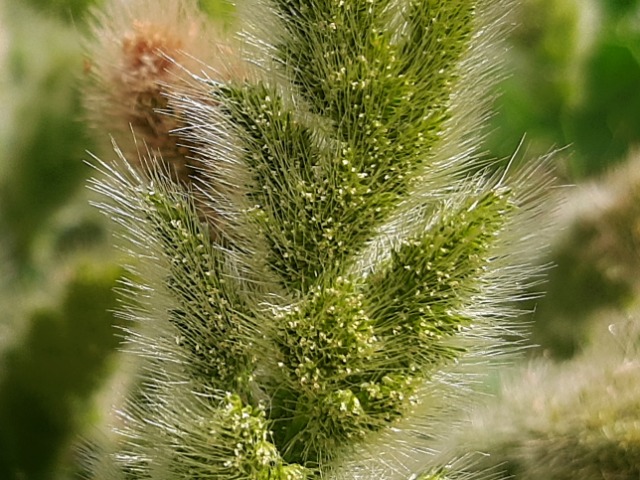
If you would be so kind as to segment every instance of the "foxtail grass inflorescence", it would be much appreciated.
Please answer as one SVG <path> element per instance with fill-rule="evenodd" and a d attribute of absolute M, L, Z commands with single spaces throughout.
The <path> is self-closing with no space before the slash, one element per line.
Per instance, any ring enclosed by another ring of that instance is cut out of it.
<path fill-rule="evenodd" d="M 105 118 L 120 133 L 128 121 L 135 135 L 146 143 L 140 158 L 123 144 L 115 163 L 97 162 L 104 176 L 93 185 L 108 198 L 101 208 L 126 228 L 141 284 L 130 286 L 131 303 L 123 313 L 140 324 L 129 331 L 130 348 L 144 360 L 143 383 L 125 410 L 122 440 L 109 467 L 101 461 L 95 478 L 205 479 L 402 478 L 456 478 L 429 464 L 428 437 L 442 434 L 444 412 L 467 392 L 466 366 L 510 350 L 502 337 L 518 310 L 512 306 L 539 272 L 531 261 L 542 244 L 531 231 L 540 232 L 544 215 L 541 199 L 551 179 L 540 161 L 519 172 L 512 168 L 497 172 L 476 158 L 487 101 L 483 94 L 494 73 L 491 45 L 501 31 L 501 1 L 275 0 L 247 7 L 241 68 L 237 56 L 216 57 L 232 74 L 196 65 L 183 51 L 211 62 L 207 41 L 187 28 L 204 20 L 184 21 L 183 12 L 197 12 L 187 1 L 153 7 L 148 20 L 139 20 L 151 3 L 138 0 L 111 8 L 136 14 L 132 33 L 118 34 L 126 20 L 119 14 L 105 15 L 98 29 L 117 39 L 114 45 L 98 41 L 91 51 L 99 57 L 103 48 L 121 58 L 115 79 L 102 59 L 95 69 L 102 89 L 114 81 L 119 89 L 93 92 L 95 118 L 107 103 Z"/>

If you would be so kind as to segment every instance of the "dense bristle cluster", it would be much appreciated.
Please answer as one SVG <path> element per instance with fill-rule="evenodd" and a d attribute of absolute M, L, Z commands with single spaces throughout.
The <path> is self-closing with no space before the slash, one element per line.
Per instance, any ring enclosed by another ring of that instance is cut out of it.
<path fill-rule="evenodd" d="M 130 125 L 134 133 L 141 136 L 149 147 L 162 153 L 163 157 L 171 166 L 170 171 L 179 179 L 184 182 L 188 181 L 189 172 L 187 166 L 188 148 L 178 145 L 178 138 L 170 135 L 171 131 L 180 126 L 180 121 L 169 116 L 160 114 L 159 110 L 166 109 L 168 104 L 161 82 L 167 80 L 176 66 L 171 59 L 179 60 L 182 41 L 174 32 L 163 26 L 134 21 L 131 32 L 127 33 L 122 40 L 122 60 L 121 71 L 114 70 L 112 81 L 117 91 L 112 93 L 129 99 L 130 107 L 121 120 L 123 126 Z"/>
<path fill-rule="evenodd" d="M 608 332 L 601 332 L 600 345 L 593 347 L 562 367 L 546 364 L 541 361 L 517 372 L 504 386 L 499 401 L 493 405 L 474 411 L 471 423 L 459 437 L 457 449 L 480 452 L 471 471 L 489 467 L 500 473 L 500 479 L 514 478 L 529 480 L 544 478 L 567 480 L 578 477 L 585 480 L 608 479 L 631 479 L 640 475 L 640 427 L 637 420 L 637 413 L 640 409 L 640 374 L 638 322 L 634 319 L 611 324 Z"/>
<path fill-rule="evenodd" d="M 94 84 L 87 98 L 88 110 L 93 122 L 115 137 L 131 162 L 135 162 L 140 154 L 135 138 L 149 148 L 174 180 L 189 185 L 201 166 L 193 146 L 183 137 L 176 136 L 175 131 L 188 126 L 183 112 L 169 104 L 169 96 L 178 88 L 185 88 L 192 75 L 187 71 L 201 68 L 199 61 L 206 61 L 211 75 L 224 79 L 234 76 L 241 77 L 243 68 L 232 46 L 222 43 L 218 31 L 222 27 L 206 24 L 195 6 L 187 2 L 154 2 L 140 0 L 124 4 L 112 2 L 105 13 L 98 15 L 93 39 L 87 45 L 87 65 Z"/>
<path fill-rule="evenodd" d="M 482 88 L 461 88 L 460 81 L 477 71 L 480 84 L 486 81 L 486 61 L 474 46 L 493 31 L 490 3 L 471 1 L 276 0 L 263 3 L 276 27 L 271 34 L 247 34 L 248 43 L 265 47 L 252 53 L 267 70 L 240 77 L 193 76 L 189 88 L 170 91 L 171 75 L 153 84 L 171 114 L 166 118 L 149 103 L 150 117 L 183 124 L 173 132 L 178 145 L 186 145 L 202 165 L 197 183 L 171 181 L 152 156 L 141 164 L 144 174 L 103 166 L 108 178 L 96 187 L 114 200 L 103 208 L 126 226 L 155 269 L 137 274 L 149 299 L 129 314 L 148 326 L 131 335 L 132 344 L 149 363 L 140 393 L 146 408 L 133 409 L 127 428 L 140 455 L 115 457 L 123 470 L 137 472 L 130 478 L 210 478 L 231 479 L 366 478 L 357 472 L 383 472 L 377 478 L 402 478 L 401 459 L 438 428 L 431 397 L 464 380 L 451 367 L 471 360 L 477 355 L 504 351 L 500 324 L 515 314 L 507 304 L 523 293 L 532 271 L 521 226 L 540 218 L 538 194 L 549 180 L 541 168 L 495 174 L 483 169 L 467 143 L 451 147 L 450 139 L 472 138 L 465 120 L 455 118 Z M 133 72 L 163 71 L 176 66 L 151 52 L 187 47 L 190 32 L 176 38 L 139 22 L 123 45 Z M 367 444 L 398 453 L 395 457 L 349 462 L 347 457 Z M 390 445 L 383 434 L 414 422 L 410 440 Z M 428 470 L 423 461 L 411 475 L 432 479 L 456 478 L 453 471 Z M 200 220 L 202 208 L 225 220 L 215 224 Z M 453 404 L 464 390 L 454 387 L 446 393 Z"/>

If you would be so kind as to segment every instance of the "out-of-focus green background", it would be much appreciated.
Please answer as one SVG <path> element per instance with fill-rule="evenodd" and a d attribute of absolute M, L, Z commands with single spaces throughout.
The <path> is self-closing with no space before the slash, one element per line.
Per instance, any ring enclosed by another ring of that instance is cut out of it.
<path fill-rule="evenodd" d="M 108 222 L 88 203 L 91 196 L 86 187 L 86 180 L 93 172 L 83 161 L 87 156 L 84 149 L 93 149 L 92 134 L 83 120 L 79 83 L 82 79 L 83 59 L 80 42 L 88 1 L 8 0 L 0 2 L 0 221 L 0 241 L 2 260 L 0 271 L 0 479 L 52 479 L 76 463 L 70 456 L 70 446 L 76 433 L 99 420 L 100 412 L 93 408 L 93 396 L 112 370 L 113 354 L 119 342 L 116 320 L 111 312 L 116 306 L 114 287 L 122 272 L 111 244 Z"/>
<path fill-rule="evenodd" d="M 85 73 L 81 37 L 88 31 L 88 8 L 98 0 L 0 0 L 0 266 L 0 479 L 70 479 L 80 461 L 73 446 L 77 434 L 89 436 L 106 417 L 101 393 L 118 367 L 119 321 L 111 312 L 118 307 L 113 290 L 123 272 L 118 252 L 111 246 L 111 225 L 88 203 L 96 198 L 87 190 L 87 179 L 96 174 L 83 161 L 107 132 L 92 132 L 84 121 L 80 89 Z M 527 319 L 533 322 L 532 355 L 546 355 L 560 362 L 585 348 L 594 337 L 590 332 L 611 313 L 632 311 L 638 306 L 640 253 L 640 111 L 640 2 L 635 0 L 526 0 L 508 16 L 515 26 L 503 50 L 508 77 L 495 88 L 498 97 L 485 146 L 489 157 L 509 158 L 525 135 L 525 160 L 562 147 L 554 157 L 562 183 L 576 186 L 564 190 L 568 200 L 558 208 L 558 229 L 552 236 L 552 252 L 542 261 L 556 264 L 543 288 L 548 293 Z M 200 2 L 203 9 L 213 16 L 229 14 L 218 0 Z"/>

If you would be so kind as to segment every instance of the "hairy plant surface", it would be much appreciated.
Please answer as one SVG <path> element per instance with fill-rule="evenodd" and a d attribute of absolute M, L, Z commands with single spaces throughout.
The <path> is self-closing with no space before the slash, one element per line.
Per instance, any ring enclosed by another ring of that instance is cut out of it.
<path fill-rule="evenodd" d="M 541 361 L 517 372 L 517 377 L 506 383 L 497 402 L 474 413 L 471 423 L 457 439 L 457 450 L 480 452 L 474 468 L 493 468 L 500 478 L 514 478 L 526 480 L 549 478 L 564 480 L 579 478 L 587 480 L 606 479 L 619 480 L 637 478 L 640 473 L 640 431 L 638 419 L 640 408 L 639 382 L 640 366 L 638 351 L 639 330 L 637 316 L 633 320 L 619 321 L 610 324 L 607 332 L 599 332 L 600 342 L 562 367 Z"/>
<path fill-rule="evenodd" d="M 538 271 L 529 262 L 541 244 L 526 230 L 542 218 L 539 197 L 550 180 L 538 163 L 523 172 L 488 173 L 474 155 L 487 102 L 482 95 L 494 72 L 490 46 L 500 30 L 500 10 L 506 3 L 489 1 L 276 0 L 251 6 L 241 48 L 228 43 L 215 65 L 232 65 L 188 74 L 179 65 L 193 43 L 173 41 L 190 25 L 201 25 L 186 1 L 165 10 L 176 18 L 160 19 L 166 3 L 154 4 L 149 21 L 139 18 L 152 4 L 139 0 L 105 15 L 90 53 L 102 86 L 112 78 L 130 79 L 131 57 L 131 35 L 154 34 L 148 49 L 132 51 L 146 65 L 144 86 L 153 85 L 151 106 L 135 95 L 136 123 L 122 107 L 131 105 L 131 90 L 92 93 L 94 114 L 108 107 L 110 129 L 121 133 L 130 122 L 142 140 L 140 161 L 128 147 L 119 151 L 120 162 L 99 165 L 106 178 L 94 186 L 111 199 L 101 207 L 129 230 L 127 241 L 136 258 L 146 257 L 136 274 L 142 284 L 129 286 L 136 303 L 123 313 L 138 324 L 129 331 L 131 349 L 146 360 L 143 383 L 124 413 L 121 443 L 110 458 L 96 463 L 95 476 L 102 479 L 183 479 L 449 478 L 448 469 L 433 469 L 427 454 L 428 437 L 442 434 L 442 415 L 465 391 L 464 365 L 506 351 L 501 335 L 516 312 L 512 305 Z M 102 62 L 99 52 L 108 47 L 110 60 Z M 199 51 L 206 50 L 203 35 L 196 42 Z M 250 61 L 240 65 L 239 52 Z"/>

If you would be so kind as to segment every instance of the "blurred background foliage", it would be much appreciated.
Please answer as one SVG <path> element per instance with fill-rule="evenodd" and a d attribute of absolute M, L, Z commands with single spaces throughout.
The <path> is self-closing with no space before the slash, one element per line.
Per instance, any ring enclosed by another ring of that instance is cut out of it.
<path fill-rule="evenodd" d="M 613 164 L 624 160 L 630 151 L 640 140 L 640 88 L 640 17 L 638 0 L 526 0 L 509 16 L 515 27 L 509 41 L 506 69 L 512 75 L 499 86 L 500 97 L 496 103 L 497 116 L 493 120 L 494 131 L 487 143 L 492 154 L 508 157 L 515 149 L 522 135 L 526 134 L 531 153 L 544 153 L 551 146 L 562 147 L 570 145 L 571 154 L 561 165 L 565 178 L 576 180 L 603 173 Z"/>
<path fill-rule="evenodd" d="M 2 268 L 0 272 L 0 447 L 0 479 L 52 479 L 57 465 L 69 456 L 69 448 L 76 434 L 96 419 L 99 413 L 92 408 L 91 397 L 110 371 L 110 360 L 119 342 L 116 329 L 118 322 L 111 312 L 116 306 L 114 287 L 122 272 L 112 248 L 108 224 L 88 203 L 90 195 L 85 186 L 91 170 L 83 161 L 86 149 L 92 149 L 91 135 L 83 121 L 79 87 L 83 66 L 83 57 L 79 38 L 88 5 L 86 1 L 33 1 L 27 2 L 6 1 L 0 4 L 0 100 L 3 107 L 0 116 L 0 244 L 2 248 Z"/>
<path fill-rule="evenodd" d="M 525 319 L 534 322 L 532 342 L 543 347 L 538 350 L 558 359 L 568 359 L 588 345 L 591 326 L 607 311 L 633 310 L 639 295 L 640 230 L 640 164 L 638 150 L 640 139 L 640 3 L 636 0 L 525 0 L 508 16 L 514 27 L 506 45 L 505 78 L 496 88 L 495 114 L 491 122 L 486 148 L 490 157 L 510 158 L 524 136 L 525 159 L 544 154 L 555 148 L 561 150 L 555 155 L 558 175 L 562 184 L 575 186 L 565 189 L 566 199 L 559 207 L 557 232 L 552 239 L 552 251 L 548 260 L 554 265 L 547 282 L 538 291 L 547 294 L 533 306 L 536 311 Z"/>
<path fill-rule="evenodd" d="M 0 461 L 0 479 L 68 479 L 76 461 L 71 447 L 77 434 L 86 434 L 101 423 L 104 413 L 96 397 L 118 365 L 119 321 L 111 312 L 118 307 L 114 288 L 122 274 L 118 254 L 111 246 L 112 227 L 88 203 L 93 199 L 85 184 L 94 173 L 84 162 L 87 150 L 96 151 L 97 138 L 83 120 L 80 90 L 85 62 L 80 40 L 97 0 L 0 0 L 0 205 Z M 503 54 L 507 76 L 496 88 L 495 112 L 485 144 L 488 156 L 508 159 L 525 135 L 526 159 L 562 147 L 555 157 L 562 183 L 577 185 L 564 190 L 567 198 L 558 211 L 558 227 L 549 257 L 541 260 L 556 264 L 543 288 L 549 294 L 532 307 L 533 342 L 541 346 L 530 353 L 565 360 L 586 349 L 609 318 L 638 309 L 640 294 L 640 156 L 637 152 L 640 136 L 640 0 L 526 0 L 508 16 L 515 26 Z M 234 9 L 222 0 L 200 0 L 201 8 L 214 18 L 230 20 Z"/>

